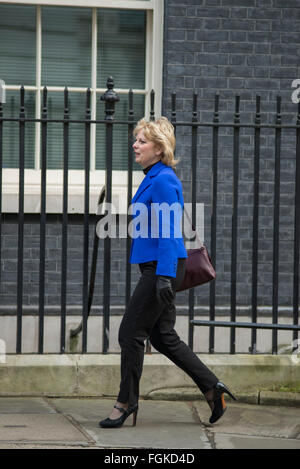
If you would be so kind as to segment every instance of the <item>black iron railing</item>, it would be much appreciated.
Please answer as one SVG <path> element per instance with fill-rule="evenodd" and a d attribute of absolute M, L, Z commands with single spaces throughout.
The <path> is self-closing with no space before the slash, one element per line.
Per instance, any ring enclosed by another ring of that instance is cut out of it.
<path fill-rule="evenodd" d="M 281 120 L 281 97 L 277 96 L 276 122 L 272 124 L 261 124 L 261 101 L 260 96 L 256 96 L 256 111 L 254 124 L 245 124 L 240 122 L 240 96 L 235 96 L 235 111 L 233 123 L 220 123 L 219 118 L 219 96 L 215 95 L 215 109 L 212 123 L 197 122 L 197 92 L 193 98 L 193 115 L 192 122 L 176 122 L 176 94 L 172 95 L 172 121 L 176 128 L 187 125 L 192 127 L 191 160 L 192 173 L 191 185 L 192 202 L 194 206 L 196 200 L 197 148 L 197 127 L 212 127 L 212 185 L 210 245 L 212 264 L 216 265 L 217 223 L 217 172 L 218 168 L 219 128 L 233 128 L 233 193 L 231 239 L 231 286 L 230 321 L 217 321 L 215 311 L 215 282 L 210 283 L 210 297 L 209 320 L 194 320 L 194 289 L 189 292 L 189 344 L 193 349 L 193 326 L 209 326 L 209 352 L 214 354 L 215 334 L 214 327 L 230 327 L 230 353 L 235 353 L 235 328 L 250 328 L 252 332 L 250 352 L 256 353 L 257 329 L 272 329 L 272 353 L 277 353 L 277 330 L 293 330 L 293 341 L 297 340 L 299 328 L 299 258 L 300 234 L 300 103 L 298 107 L 297 121 L 295 125 L 282 125 Z M 294 129 L 296 133 L 296 161 L 295 184 L 294 219 L 294 247 L 293 284 L 293 325 L 278 324 L 278 289 L 279 267 L 279 222 L 280 168 L 281 134 L 282 129 Z M 258 275 L 258 239 L 259 217 L 259 189 L 260 141 L 262 128 L 275 129 L 275 162 L 274 185 L 273 261 L 272 324 L 258 323 L 257 318 L 258 304 L 257 297 Z M 251 322 L 236 322 L 237 300 L 237 247 L 238 199 L 240 132 L 240 128 L 254 128 L 254 162 L 253 195 L 252 251 L 252 287 Z M 193 223 L 195 215 L 193 210 Z"/>
<path fill-rule="evenodd" d="M 240 123 L 240 97 L 236 95 L 234 118 L 232 123 L 219 122 L 219 96 L 215 95 L 214 110 L 212 122 L 198 122 L 197 92 L 193 96 L 193 105 L 190 121 L 177 120 L 176 101 L 176 94 L 172 93 L 172 106 L 170 119 L 176 130 L 185 127 L 191 128 L 190 157 L 191 181 L 192 222 L 195 222 L 195 206 L 197 198 L 197 170 L 200 159 L 198 144 L 198 134 L 201 127 L 212 128 L 212 144 L 211 148 L 212 168 L 210 227 L 210 251 L 212 263 L 216 264 L 217 241 L 218 173 L 218 161 L 220 140 L 219 129 L 226 128 L 233 129 L 233 173 L 232 200 L 230 321 L 216 320 L 216 283 L 211 281 L 209 295 L 209 320 L 195 319 L 195 290 L 190 290 L 188 295 L 189 309 L 189 346 L 193 348 L 194 326 L 209 326 L 209 353 L 215 353 L 215 327 L 230 327 L 230 353 L 235 353 L 236 349 L 235 340 L 236 328 L 250 328 L 252 332 L 250 352 L 256 353 L 257 329 L 272 329 L 272 353 L 278 353 L 277 333 L 280 329 L 293 331 L 293 339 L 297 341 L 299 329 L 299 256 L 300 234 L 300 103 L 295 124 L 283 125 L 281 119 L 281 97 L 277 98 L 276 120 L 274 124 L 261 123 L 261 104 L 260 97 L 256 97 L 256 110 L 254 123 Z M 112 171 L 114 128 L 116 124 L 126 126 L 128 130 L 128 165 L 127 178 L 128 198 L 127 203 L 129 207 L 132 196 L 132 177 L 133 167 L 132 148 L 135 119 L 133 101 L 133 92 L 129 91 L 129 107 L 127 120 L 115 120 L 115 106 L 119 99 L 113 88 L 114 82 L 110 77 L 107 82 L 107 91 L 101 98 L 105 103 L 105 118 L 101 120 L 91 120 L 91 90 L 87 89 L 85 118 L 81 120 L 70 119 L 68 104 L 68 88 L 64 92 L 64 114 L 62 119 L 49 119 L 47 112 L 47 88 L 43 89 L 42 112 L 41 119 L 27 118 L 24 103 L 25 87 L 20 87 L 20 110 L 19 117 L 7 118 L 0 102 L 0 244 L 3 220 L 2 207 L 3 128 L 4 122 L 14 121 L 19 127 L 19 194 L 18 217 L 18 253 L 16 309 L 17 322 L 16 329 L 16 353 L 22 353 L 23 295 L 24 227 L 24 183 L 26 123 L 31 122 L 41 122 L 41 190 L 39 268 L 38 353 L 44 353 L 45 285 L 46 196 L 47 156 L 47 128 L 53 122 L 61 124 L 63 129 L 63 195 L 61 261 L 60 350 L 64 354 L 66 347 L 67 286 L 68 208 L 69 138 L 69 129 L 72 124 L 80 124 L 85 127 L 84 182 L 83 249 L 82 292 L 82 323 L 72 334 L 82 331 L 82 354 L 87 352 L 87 324 L 93 296 L 99 240 L 95 233 L 91 272 L 89 277 L 89 235 L 90 229 L 89 216 L 91 124 L 101 125 L 106 127 L 106 164 L 105 199 L 109 204 L 112 200 Z M 294 210 L 293 287 L 292 324 L 278 324 L 278 295 L 280 266 L 279 262 L 280 184 L 281 133 L 283 129 L 292 129 L 296 134 L 295 156 L 296 160 Z M 258 323 L 258 296 L 257 291 L 258 281 L 259 201 L 260 151 L 261 132 L 263 128 L 273 129 L 275 136 L 274 156 L 275 162 L 274 183 L 272 301 L 272 323 Z M 252 225 L 252 263 L 251 322 L 237 322 L 237 257 L 239 186 L 240 128 L 253 128 L 254 134 L 253 212 Z M 103 287 L 103 354 L 109 351 L 111 295 L 111 238 L 104 238 L 103 263 L 105 271 Z M 126 267 L 125 300 L 127 305 L 131 292 L 131 268 L 129 263 L 130 241 L 128 236 L 126 244 Z M 150 119 L 154 119 L 154 90 L 150 98 Z"/>

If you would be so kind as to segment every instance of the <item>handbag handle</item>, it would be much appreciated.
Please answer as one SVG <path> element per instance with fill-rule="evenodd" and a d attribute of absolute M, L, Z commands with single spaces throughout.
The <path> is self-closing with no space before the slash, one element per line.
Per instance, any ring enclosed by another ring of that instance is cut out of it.
<path fill-rule="evenodd" d="M 184 208 L 184 212 L 187 217 L 188 220 L 192 229 L 195 234 L 195 236 L 199 244 L 199 248 L 204 247 L 204 243 L 201 241 L 196 229 L 195 228 L 189 215 L 185 207 Z"/>

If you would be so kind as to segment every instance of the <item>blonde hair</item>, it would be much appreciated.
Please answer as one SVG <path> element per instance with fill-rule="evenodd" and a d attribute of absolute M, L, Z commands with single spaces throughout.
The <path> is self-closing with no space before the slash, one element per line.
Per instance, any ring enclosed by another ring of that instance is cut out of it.
<path fill-rule="evenodd" d="M 162 150 L 163 154 L 161 158 L 162 163 L 173 168 L 174 169 L 179 160 L 175 158 L 174 152 L 176 144 L 176 140 L 174 132 L 174 128 L 170 121 L 165 117 L 161 117 L 153 121 L 148 121 L 144 118 L 139 120 L 134 130 L 134 137 L 142 130 L 144 133 L 146 139 L 149 140 Z"/>

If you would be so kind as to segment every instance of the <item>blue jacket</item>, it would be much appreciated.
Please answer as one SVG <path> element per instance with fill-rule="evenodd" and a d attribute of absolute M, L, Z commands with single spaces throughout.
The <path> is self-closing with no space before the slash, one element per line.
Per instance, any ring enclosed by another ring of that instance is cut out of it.
<path fill-rule="evenodd" d="M 184 244 L 181 229 L 181 221 L 184 202 L 183 199 L 181 183 L 172 168 L 159 161 L 150 169 L 141 183 L 135 195 L 132 200 L 131 211 L 133 218 L 131 222 L 132 232 L 131 231 L 132 240 L 130 260 L 133 264 L 156 260 L 157 264 L 156 274 L 176 277 L 177 266 L 178 258 L 186 258 L 187 254 Z"/>

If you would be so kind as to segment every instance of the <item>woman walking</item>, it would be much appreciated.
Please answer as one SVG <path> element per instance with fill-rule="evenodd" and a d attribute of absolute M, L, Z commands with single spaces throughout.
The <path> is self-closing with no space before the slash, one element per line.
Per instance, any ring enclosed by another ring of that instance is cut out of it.
<path fill-rule="evenodd" d="M 210 422 L 214 423 L 223 415 L 226 409 L 224 393 L 228 394 L 235 399 L 228 389 L 201 361 L 186 344 L 182 342 L 174 329 L 176 317 L 175 301 L 175 293 L 184 278 L 186 251 L 180 229 L 180 218 L 169 216 L 167 227 L 159 212 L 159 207 L 179 207 L 182 213 L 184 203 L 181 184 L 174 171 L 177 162 L 174 157 L 175 143 L 174 128 L 167 118 L 162 117 L 154 121 L 148 122 L 144 119 L 139 121 L 134 131 L 136 140 L 133 146 L 136 162 L 142 166 L 145 176 L 132 201 L 133 215 L 137 217 L 134 211 L 139 212 L 138 222 L 134 227 L 130 258 L 130 263 L 139 264 L 141 276 L 127 307 L 119 329 L 119 342 L 121 349 L 121 382 L 117 401 L 109 417 L 98 423 L 103 428 L 116 428 L 122 426 L 129 415 L 133 414 L 133 425 L 136 424 L 139 394 L 139 383 L 142 373 L 144 354 L 144 342 L 148 338 L 155 349 L 166 356 L 191 377 L 205 397 L 212 411 Z M 164 237 L 166 227 L 168 235 Z"/>

